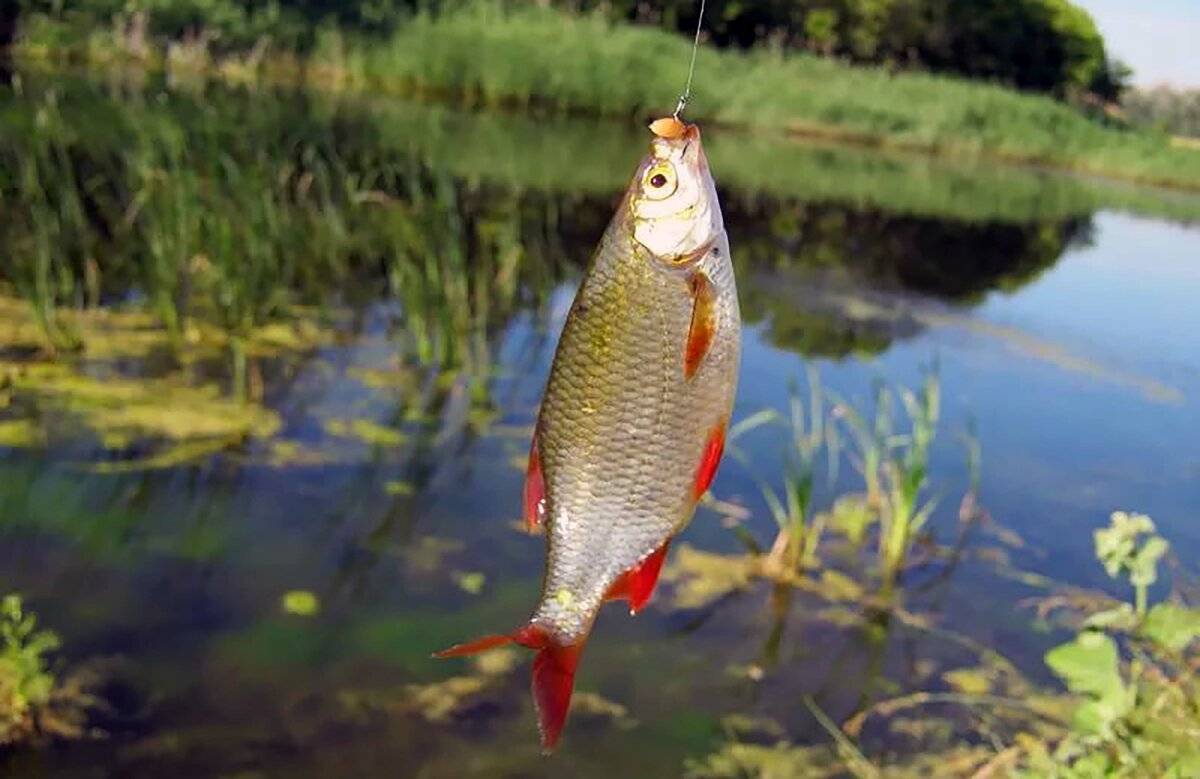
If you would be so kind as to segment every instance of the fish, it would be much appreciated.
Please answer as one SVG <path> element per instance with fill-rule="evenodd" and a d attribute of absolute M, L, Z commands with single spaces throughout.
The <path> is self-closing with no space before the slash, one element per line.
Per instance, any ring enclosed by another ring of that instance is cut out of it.
<path fill-rule="evenodd" d="M 528 623 L 510 633 L 488 636 L 438 652 L 436 658 L 461 657 L 512 643 L 533 649 L 532 690 L 544 753 L 557 746 L 567 718 L 578 663 L 598 612 L 605 602 L 624 599 L 634 615 L 650 601 L 671 540 L 687 526 L 719 467 L 735 394 L 740 356 L 741 321 L 727 233 L 698 127 L 670 116 L 650 124 L 653 137 L 591 259 L 563 326 L 534 430 L 523 493 L 524 517 L 530 529 L 545 529 L 547 553 L 540 598 Z"/>

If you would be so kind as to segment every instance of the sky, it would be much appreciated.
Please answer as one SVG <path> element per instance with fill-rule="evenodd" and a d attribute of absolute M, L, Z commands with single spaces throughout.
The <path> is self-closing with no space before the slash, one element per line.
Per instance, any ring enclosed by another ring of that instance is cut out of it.
<path fill-rule="evenodd" d="M 1086 8 L 1097 22 L 1111 55 L 1134 68 L 1134 82 L 1141 87 L 1165 83 L 1175 86 L 1200 87 L 1200 0 L 1073 0 L 1076 4 Z"/>

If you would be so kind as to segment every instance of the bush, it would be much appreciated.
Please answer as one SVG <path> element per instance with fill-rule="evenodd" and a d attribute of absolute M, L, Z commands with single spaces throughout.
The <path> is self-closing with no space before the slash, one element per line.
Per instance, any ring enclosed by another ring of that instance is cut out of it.
<path fill-rule="evenodd" d="M 717 46 L 748 46 L 767 40 L 862 62 L 924 68 L 1003 82 L 1017 87 L 1065 96 L 1077 92 L 1092 92 L 1106 99 L 1115 99 L 1123 85 L 1120 69 L 1109 62 L 1101 35 L 1087 12 L 1066 0 L 761 0 L 756 2 L 713 0 L 709 3 L 704 26 Z M 556 0 L 556 5 L 587 10 L 607 9 L 614 17 L 689 33 L 695 29 L 698 5 L 691 0 L 672 0 L 651 4 L 630 0 Z"/>

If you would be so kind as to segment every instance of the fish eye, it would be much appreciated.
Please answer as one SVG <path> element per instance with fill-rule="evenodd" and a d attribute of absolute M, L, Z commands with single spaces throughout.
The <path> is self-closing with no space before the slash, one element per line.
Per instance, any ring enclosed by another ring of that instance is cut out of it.
<path fill-rule="evenodd" d="M 668 162 L 661 162 L 648 169 L 644 177 L 643 190 L 646 197 L 652 200 L 661 200 L 667 198 L 675 192 L 677 185 L 677 177 L 673 166 Z"/>

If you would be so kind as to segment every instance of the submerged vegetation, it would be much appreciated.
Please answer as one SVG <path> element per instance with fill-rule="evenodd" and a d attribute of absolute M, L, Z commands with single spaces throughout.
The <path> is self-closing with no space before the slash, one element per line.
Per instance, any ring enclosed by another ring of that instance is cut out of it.
<path fill-rule="evenodd" d="M 334 27 L 321 28 L 307 53 L 271 52 L 271 38 L 263 32 L 260 45 L 226 48 L 207 26 L 204 13 L 183 28 L 191 33 L 156 50 L 146 32 L 157 25 L 154 9 L 117 16 L 83 36 L 70 15 L 31 14 L 18 33 L 18 49 L 33 58 L 150 61 L 182 73 L 211 72 L 238 81 L 264 76 L 373 92 L 451 96 L 468 104 L 530 106 L 614 116 L 643 116 L 667 110 L 673 103 L 688 63 L 688 42 L 663 31 L 611 23 L 600 16 L 566 14 L 548 9 L 473 2 L 464 7 L 406 17 L 388 36 L 363 36 Z M 933 152 L 948 156 L 1004 158 L 1189 189 L 1200 188 L 1200 153 L 1171 146 L 1166 138 L 1153 132 L 1112 127 L 1052 99 L 942 76 L 895 73 L 873 68 L 855 68 L 811 56 L 755 48 L 747 53 L 703 50 L 698 67 L 706 74 L 691 112 L 695 119 L 782 133 Z"/>
<path fill-rule="evenodd" d="M 1148 604 L 1148 588 L 1157 582 L 1159 562 L 1170 548 L 1147 516 L 1114 512 L 1109 527 L 1095 531 L 1095 554 L 1111 577 L 1126 577 L 1135 594 L 1133 604 L 1011 571 L 1051 593 L 1031 600 L 1039 620 L 1079 631 L 1075 638 L 1046 652 L 1045 664 L 1068 690 L 1066 696 L 1041 688 L 996 651 L 938 627 L 906 609 L 907 571 L 934 563 L 953 570 L 974 527 L 994 524 L 978 500 L 979 449 L 974 437 L 967 438 L 970 487 L 959 508 L 957 538 L 951 547 L 941 547 L 925 529 L 934 502 L 922 499 L 939 416 L 940 382 L 931 371 L 918 391 L 899 390 L 908 427 L 898 431 L 893 420 L 893 393 L 882 385 L 876 388 L 873 414 L 865 414 L 841 399 L 827 406 L 816 373 L 809 374 L 809 411 L 793 390 L 782 498 L 764 484 L 764 497 L 780 533 L 767 553 L 737 523 L 733 526 L 750 548 L 750 556 L 709 554 L 684 547 L 667 572 L 676 609 L 713 608 L 760 577 L 775 583 L 774 601 L 793 588 L 816 598 L 816 619 L 887 633 L 895 621 L 921 633 L 927 631 L 968 648 L 980 665 L 943 671 L 940 689 L 864 699 L 839 726 L 810 698 L 804 702 L 832 739 L 831 746 L 801 746 L 784 740 L 778 724 L 728 718 L 723 749 L 689 765 L 688 777 L 711 779 L 750 776 L 924 776 L 935 770 L 938 776 L 1097 777 L 1188 776 L 1200 770 L 1200 642 L 1200 611 L 1174 599 Z M 831 486 L 843 437 L 852 440 L 851 457 L 865 491 L 840 495 L 824 513 L 814 508 L 818 458 L 828 459 Z M 915 738 L 923 747 L 911 757 L 870 758 L 857 743 L 869 722 Z M 749 418 L 731 432 L 742 435 L 778 420 L 772 411 Z M 782 622 L 767 639 L 768 656 L 776 651 Z M 730 511 L 725 502 L 710 499 L 712 509 Z"/>
<path fill-rule="evenodd" d="M 809 372 L 809 407 L 794 388 L 791 393 L 786 426 L 789 434 L 782 488 L 779 492 L 763 480 L 759 486 L 779 532 L 760 566 L 766 577 L 786 582 L 820 567 L 819 547 L 826 529 L 839 532 L 858 551 L 872 534 L 876 548 L 876 571 L 883 599 L 889 599 L 935 506 L 928 494 L 929 459 L 940 417 L 940 384 L 935 371 L 930 370 L 919 390 L 902 389 L 896 394 L 880 383 L 876 388 L 872 411 L 863 412 L 841 398 L 828 405 L 817 372 Z M 822 459 L 831 485 L 837 477 L 845 440 L 850 442 L 850 460 L 862 479 L 864 492 L 844 495 L 826 512 L 815 511 Z M 769 410 L 747 419 L 730 429 L 731 442 L 763 424 L 777 422 L 779 415 Z M 963 521 L 977 521 L 976 495 L 978 475 L 963 502 Z M 903 405 L 906 429 L 896 429 L 895 406 L 897 396 Z M 979 469 L 977 446 L 971 438 L 968 448 L 972 473 Z M 734 446 L 734 456 L 753 471 L 753 466 Z M 755 552 L 762 548 L 752 540 L 746 544 Z"/>
<path fill-rule="evenodd" d="M 0 601 L 0 753 L 4 748 L 31 742 L 79 738 L 86 735 L 88 712 L 100 704 L 87 690 L 95 682 L 91 676 L 79 673 L 61 679 L 51 668 L 49 658 L 60 646 L 60 639 L 53 632 L 39 628 L 36 615 L 28 611 L 19 595 L 7 594 Z"/>
<path fill-rule="evenodd" d="M 396 366 L 364 379 L 376 388 L 398 387 L 414 398 L 427 375 L 441 372 L 444 393 L 462 376 L 472 396 L 471 425 L 487 421 L 491 336 L 519 306 L 547 300 L 555 285 L 580 266 L 618 188 L 628 151 L 644 144 L 642 137 L 598 137 L 568 121 L 563 130 L 413 106 L 403 109 L 287 92 L 262 103 L 255 94 L 209 85 L 199 94 L 119 82 L 110 95 L 90 82 L 66 80 L 52 87 L 32 73 L 17 78 L 0 105 L 0 122 L 9 129 L 0 143 L 0 239 L 6 258 L 0 274 L 0 440 L 9 447 L 44 448 L 84 433 L 116 458 L 101 468 L 168 467 L 216 453 L 265 449 L 267 462 L 311 461 L 314 454 L 280 437 L 284 421 L 264 401 L 264 382 L 363 327 L 363 313 L 381 305 L 395 332 Z M 906 333 L 903 323 L 848 319 L 828 290 L 806 307 L 793 305 L 809 275 L 837 276 L 969 304 L 997 286 L 1012 288 L 1035 276 L 1088 233 L 1088 220 L 1074 216 L 1125 194 L 1031 174 L 990 182 L 987 197 L 962 197 L 965 172 L 938 195 L 914 185 L 910 163 L 870 161 L 864 153 L 792 146 L 782 158 L 772 146 L 716 143 L 712 157 L 731 171 L 725 211 L 743 233 L 738 253 L 747 319 L 767 321 L 772 341 L 807 354 L 873 352 Z M 414 409 L 402 423 L 336 418 L 321 424 L 331 437 L 399 447 L 421 415 Z M 509 155 L 468 155 L 486 137 L 513 144 L 513 136 L 529 139 Z M 571 179 L 546 174 L 545 158 L 572 169 Z M 863 239 L 857 251 L 848 254 L 842 237 L 848 228 Z M 1176 203 L 1147 201 L 1144 207 L 1176 214 Z M 1038 210 L 1055 214 L 1031 225 L 1022 221 Z M 1017 189 L 1017 204 L 995 194 Z M 913 247 L 895 262 L 897 242 Z M 1195 216 L 1185 201 L 1177 214 Z"/>

